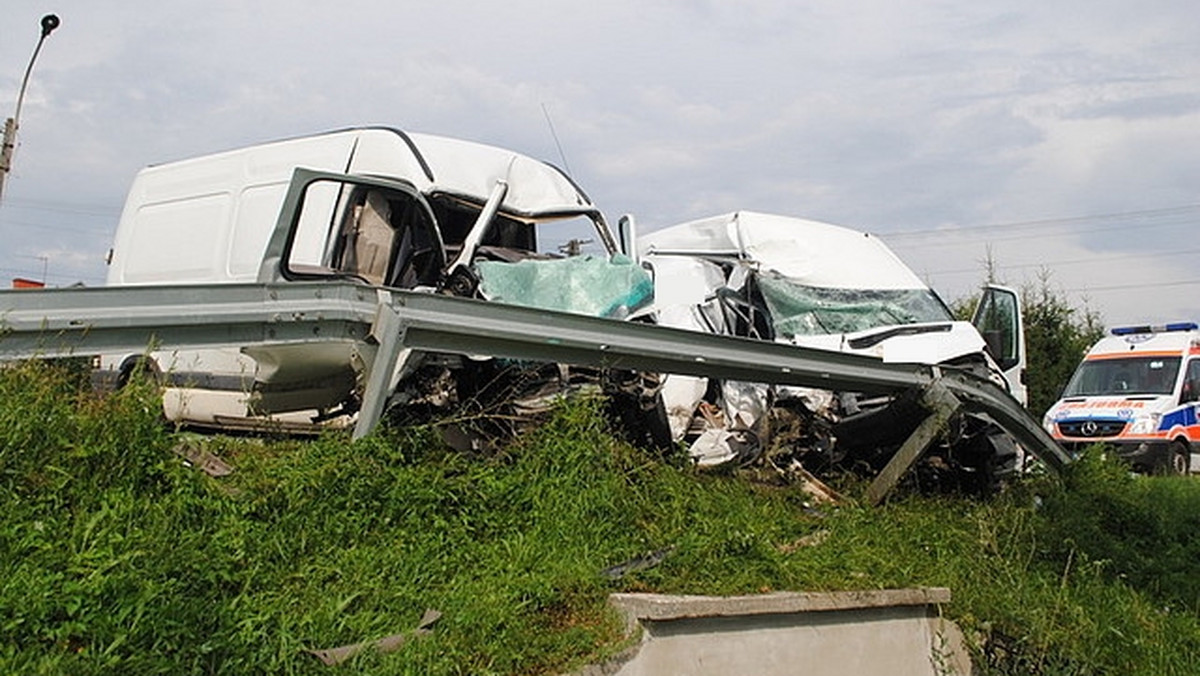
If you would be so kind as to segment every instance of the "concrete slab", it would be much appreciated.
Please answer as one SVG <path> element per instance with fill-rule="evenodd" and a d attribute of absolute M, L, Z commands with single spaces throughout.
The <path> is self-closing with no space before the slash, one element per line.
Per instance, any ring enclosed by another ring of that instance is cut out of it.
<path fill-rule="evenodd" d="M 641 642 L 608 663 L 583 670 L 578 676 L 632 676 L 734 674 L 829 676 L 968 676 L 971 666 L 958 627 L 940 617 L 939 606 L 951 600 L 948 588 L 837 592 L 795 592 L 733 597 L 677 596 L 646 594 L 613 594 L 609 602 L 625 616 L 631 632 L 641 632 Z"/>

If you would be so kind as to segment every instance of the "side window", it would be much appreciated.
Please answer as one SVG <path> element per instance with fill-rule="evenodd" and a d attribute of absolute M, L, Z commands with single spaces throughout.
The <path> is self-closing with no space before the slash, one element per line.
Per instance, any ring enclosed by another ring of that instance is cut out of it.
<path fill-rule="evenodd" d="M 990 288 L 985 290 L 972 322 L 985 340 L 989 352 L 1003 371 L 1011 369 L 1020 362 L 1020 349 L 1018 339 L 1018 327 L 1019 317 L 1018 300 L 1016 294 Z"/>
<path fill-rule="evenodd" d="M 363 281 L 374 286 L 398 286 L 404 288 L 437 283 L 445 255 L 432 218 L 423 201 L 416 195 L 385 187 L 326 179 L 312 182 L 305 187 L 284 269 L 294 277 L 342 276 Z"/>
<path fill-rule="evenodd" d="M 1200 359 L 1191 359 L 1188 364 L 1181 392 L 1180 403 L 1200 400 Z"/>

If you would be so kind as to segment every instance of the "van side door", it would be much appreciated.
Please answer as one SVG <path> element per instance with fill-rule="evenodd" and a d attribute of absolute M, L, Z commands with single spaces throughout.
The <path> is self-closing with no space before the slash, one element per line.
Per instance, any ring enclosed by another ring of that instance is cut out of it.
<path fill-rule="evenodd" d="M 426 199 L 416 188 L 406 181 L 364 176 L 354 176 L 296 168 L 259 271 L 259 284 L 296 279 L 349 278 L 374 286 L 406 288 L 436 285 L 441 282 L 446 255 L 436 220 Z"/>
<path fill-rule="evenodd" d="M 1024 376 L 1027 359 L 1020 293 L 1011 288 L 995 285 L 989 285 L 984 288 L 972 320 L 973 324 L 985 340 L 988 353 L 996 363 L 1008 385 L 1010 393 L 1023 404 L 1028 404 L 1028 394 Z"/>

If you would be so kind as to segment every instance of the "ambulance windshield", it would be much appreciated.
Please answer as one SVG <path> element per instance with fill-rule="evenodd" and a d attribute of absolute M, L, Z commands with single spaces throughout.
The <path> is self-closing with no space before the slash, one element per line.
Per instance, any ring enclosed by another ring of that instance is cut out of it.
<path fill-rule="evenodd" d="M 1063 397 L 1104 395 L 1119 396 L 1139 394 L 1171 394 L 1179 371 L 1180 357 L 1127 357 L 1083 361 L 1063 393 Z"/>

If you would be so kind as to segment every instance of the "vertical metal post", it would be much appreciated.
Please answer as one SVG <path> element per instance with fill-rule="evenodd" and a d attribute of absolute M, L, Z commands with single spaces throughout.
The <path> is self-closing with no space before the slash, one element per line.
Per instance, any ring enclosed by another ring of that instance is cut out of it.
<path fill-rule="evenodd" d="M 921 402 L 930 413 L 898 450 L 868 488 L 865 499 L 870 506 L 878 505 L 902 477 L 937 437 L 961 404 L 957 397 L 939 380 L 935 380 L 924 391 Z"/>
<path fill-rule="evenodd" d="M 14 115 L 6 120 L 3 139 L 3 145 L 0 151 L 0 199 L 2 199 L 5 179 L 11 168 L 12 157 L 15 145 L 21 110 L 25 93 L 34 63 L 47 36 L 61 24 L 59 18 L 53 14 L 47 14 L 41 18 L 41 34 L 34 51 L 27 66 L 18 95 Z"/>
<path fill-rule="evenodd" d="M 403 345 L 401 338 L 404 327 L 402 318 L 398 310 L 393 304 L 391 294 L 380 288 L 377 295 L 377 315 L 371 330 L 371 336 L 378 345 L 374 359 L 369 369 L 362 404 L 353 434 L 354 440 L 367 436 L 381 419 L 387 401 L 391 393 L 388 389 Z"/>
<path fill-rule="evenodd" d="M 3 139 L 3 145 L 0 151 L 0 197 L 2 197 L 3 191 L 4 181 L 11 166 L 11 160 L 15 144 L 16 128 L 16 121 L 14 117 L 10 117 L 5 120 Z"/>

